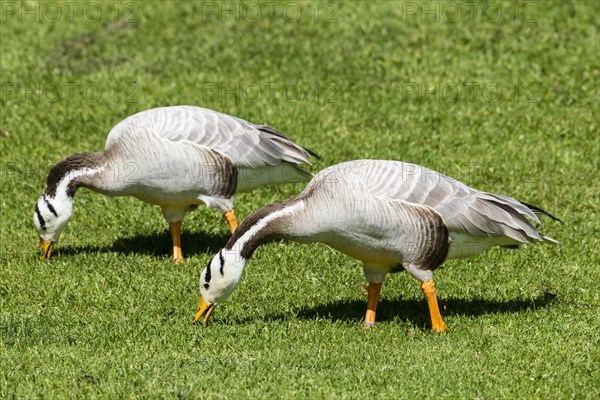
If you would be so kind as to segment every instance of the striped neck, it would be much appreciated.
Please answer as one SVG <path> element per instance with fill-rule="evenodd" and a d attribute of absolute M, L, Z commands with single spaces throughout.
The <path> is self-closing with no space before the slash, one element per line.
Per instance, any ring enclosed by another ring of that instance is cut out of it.
<path fill-rule="evenodd" d="M 299 200 L 293 198 L 282 202 L 266 206 L 258 210 L 246 218 L 236 230 L 226 245 L 226 250 L 233 250 L 246 260 L 250 258 L 256 249 L 262 244 L 275 239 L 293 236 L 294 216 L 299 212 L 304 209 L 305 205 L 304 200 Z"/>
<path fill-rule="evenodd" d="M 99 173 L 105 169 L 107 165 L 103 151 L 98 153 L 83 153 L 70 156 L 56 164 L 50 171 L 47 178 L 46 187 L 44 194 L 50 198 L 62 197 L 64 195 L 72 199 L 79 186 L 85 185 L 89 179 L 86 179 Z"/>

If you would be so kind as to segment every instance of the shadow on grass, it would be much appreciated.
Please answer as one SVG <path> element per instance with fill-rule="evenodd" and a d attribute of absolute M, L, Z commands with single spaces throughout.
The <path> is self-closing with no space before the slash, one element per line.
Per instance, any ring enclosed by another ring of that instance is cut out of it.
<path fill-rule="evenodd" d="M 442 317 L 455 315 L 464 316 L 478 316 L 486 314 L 507 313 L 517 313 L 522 311 L 545 307 L 553 301 L 553 297 L 542 292 L 537 298 L 524 300 L 516 299 L 504 301 L 499 301 L 480 299 L 472 299 L 468 300 L 457 298 L 438 299 Z M 416 327 L 424 327 L 429 328 L 431 324 L 428 307 L 425 299 L 399 299 L 382 299 L 379 303 L 377 309 L 377 321 L 381 322 L 396 320 L 412 323 Z M 366 296 L 363 300 L 340 300 L 313 307 L 306 307 L 299 310 L 296 314 L 298 319 L 307 320 L 324 319 L 332 321 L 340 321 L 352 323 L 361 323 L 365 313 L 367 301 Z M 266 321 L 282 321 L 289 319 L 289 315 L 272 314 L 261 317 Z M 244 318 L 237 323 L 256 322 L 256 318 Z"/>
<path fill-rule="evenodd" d="M 167 231 L 148 234 L 141 234 L 130 237 L 117 239 L 112 245 L 106 246 L 99 246 L 91 244 L 76 245 L 58 244 L 55 248 L 55 252 L 52 257 L 68 256 L 83 253 L 106 253 L 131 254 L 131 253 L 164 257 L 170 257 L 172 254 L 172 243 L 170 235 Z M 184 257 L 193 255 L 204 254 L 208 254 L 212 255 L 219 251 L 227 242 L 230 236 L 229 234 L 213 234 L 202 232 L 183 232 L 181 242 L 182 250 Z"/>

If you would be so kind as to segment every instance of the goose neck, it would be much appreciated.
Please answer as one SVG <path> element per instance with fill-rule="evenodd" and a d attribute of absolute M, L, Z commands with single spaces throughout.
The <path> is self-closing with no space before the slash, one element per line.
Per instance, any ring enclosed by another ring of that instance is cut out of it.
<path fill-rule="evenodd" d="M 289 200 L 284 202 L 274 204 L 261 208 L 246 218 L 233 234 L 233 235 L 225 247 L 229 250 L 233 249 L 240 254 L 242 258 L 248 260 L 260 245 L 275 239 L 293 237 L 295 223 L 304 207 L 304 200 L 294 201 Z"/>
<path fill-rule="evenodd" d="M 65 196 L 71 200 L 74 196 L 76 191 L 80 186 L 84 186 L 94 188 L 94 182 L 97 181 L 97 176 L 107 169 L 108 162 L 103 152 L 99 153 L 84 153 L 78 154 L 65 158 L 54 166 L 50 171 L 48 175 L 46 184 L 45 195 L 51 198 L 61 197 Z"/>

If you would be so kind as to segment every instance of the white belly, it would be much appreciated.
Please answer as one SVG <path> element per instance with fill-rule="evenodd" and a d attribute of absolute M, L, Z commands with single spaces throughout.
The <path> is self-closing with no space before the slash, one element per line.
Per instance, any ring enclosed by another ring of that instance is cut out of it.
<path fill-rule="evenodd" d="M 467 258 L 477 255 L 490 248 L 490 247 L 512 245 L 518 243 L 512 239 L 505 237 L 477 237 L 461 232 L 457 232 L 449 231 L 450 248 L 446 259 L 455 258 Z"/>

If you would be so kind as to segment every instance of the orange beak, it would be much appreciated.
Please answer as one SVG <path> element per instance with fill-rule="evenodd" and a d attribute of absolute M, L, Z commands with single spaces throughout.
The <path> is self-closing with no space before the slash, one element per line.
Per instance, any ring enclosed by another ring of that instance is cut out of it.
<path fill-rule="evenodd" d="M 39 245 L 40 251 L 40 255 L 39 260 L 49 259 L 51 254 L 52 247 L 54 243 L 55 242 L 50 242 L 43 240 L 40 236 Z"/>
<path fill-rule="evenodd" d="M 201 297 L 197 307 L 197 312 L 194 319 L 194 324 L 197 324 L 198 320 L 202 317 L 202 315 L 206 313 L 206 314 L 202 323 L 203 326 L 206 327 L 208 323 L 208 321 L 214 310 L 215 306 L 211 303 L 206 303 L 202 297 Z"/>

